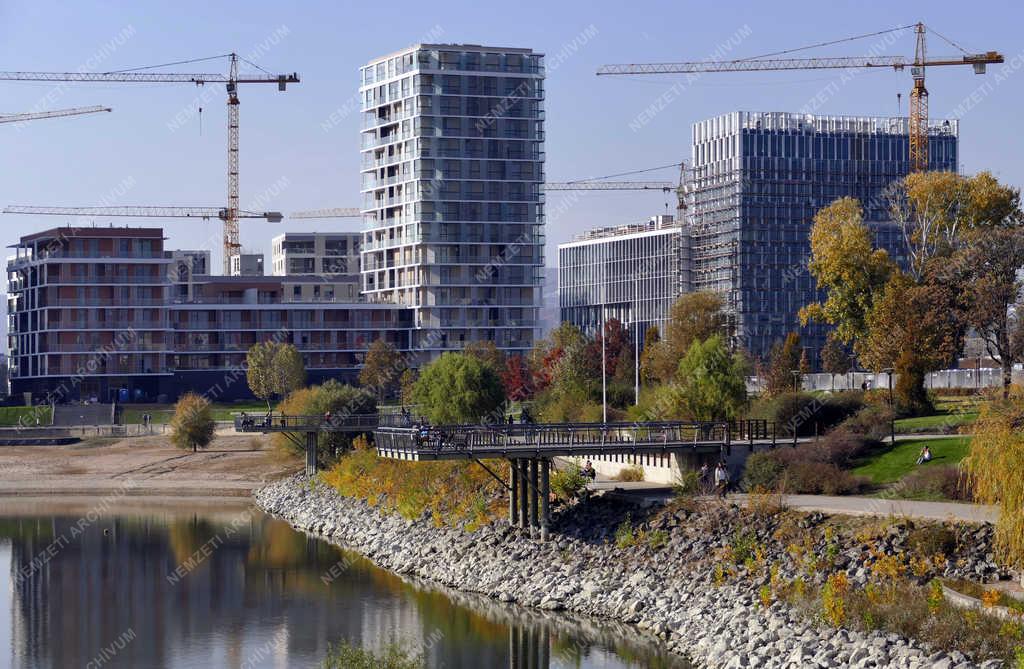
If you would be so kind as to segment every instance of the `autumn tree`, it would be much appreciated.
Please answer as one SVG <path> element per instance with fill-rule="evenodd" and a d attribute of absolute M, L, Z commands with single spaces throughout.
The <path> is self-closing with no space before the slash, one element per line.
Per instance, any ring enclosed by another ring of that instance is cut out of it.
<path fill-rule="evenodd" d="M 1024 399 L 1018 387 L 1007 399 L 984 404 L 977 420 L 973 426 L 968 455 L 963 459 L 963 466 L 969 478 L 976 501 L 983 504 L 1000 505 L 1000 512 L 996 525 L 995 540 L 997 551 L 1004 562 L 1012 568 L 1024 568 L 1024 478 L 1020 475 L 1024 467 Z"/>
<path fill-rule="evenodd" d="M 810 304 L 800 309 L 799 316 L 802 324 L 807 325 L 811 320 L 835 326 L 835 337 L 844 344 L 852 345 L 866 337 L 868 316 L 876 298 L 897 267 L 884 250 L 874 249 L 872 232 L 863 222 L 863 214 L 859 201 L 846 197 L 834 202 L 816 213 L 810 235 L 811 257 L 809 269 L 819 288 L 825 290 L 826 298 L 823 302 Z"/>
<path fill-rule="evenodd" d="M 498 409 L 506 399 L 498 373 L 477 358 L 463 353 L 444 353 L 422 369 L 413 391 L 413 396 L 420 412 L 435 424 L 449 424 L 474 422 Z"/>
<path fill-rule="evenodd" d="M 822 369 L 831 376 L 832 391 L 835 392 L 835 377 L 838 375 L 845 375 L 851 370 L 851 362 L 846 350 L 838 339 L 834 335 L 830 334 L 821 350 L 821 357 Z"/>
<path fill-rule="evenodd" d="M 745 361 L 741 355 L 730 353 L 721 336 L 715 334 L 704 341 L 694 341 L 680 363 L 677 375 L 679 385 L 677 396 L 681 404 L 682 414 L 692 420 L 709 421 L 733 420 L 739 416 L 747 403 Z"/>
<path fill-rule="evenodd" d="M 413 404 L 412 394 L 414 386 L 418 376 L 415 370 L 411 368 L 406 368 L 399 378 L 399 389 L 401 400 L 403 405 L 409 405 Z"/>
<path fill-rule="evenodd" d="M 185 449 L 191 448 L 194 453 L 200 448 L 206 448 L 213 439 L 215 424 L 212 414 L 209 400 L 194 393 L 190 392 L 182 396 L 175 405 L 174 414 L 171 420 L 171 440 L 177 447 Z"/>
<path fill-rule="evenodd" d="M 936 280 L 920 284 L 907 275 L 899 273 L 891 280 L 874 306 L 869 318 L 869 335 L 865 343 L 861 358 L 865 366 L 878 372 L 886 368 L 894 368 L 899 377 L 896 385 L 898 404 L 901 413 L 912 414 L 926 412 L 930 406 L 924 386 L 925 375 L 930 371 L 944 367 L 954 359 L 962 344 L 963 325 L 959 313 L 959 300 L 956 287 Z"/>
<path fill-rule="evenodd" d="M 688 351 L 693 341 L 703 341 L 712 336 L 721 334 L 726 324 L 726 318 L 723 310 L 724 304 L 722 297 L 715 293 L 702 291 L 684 294 L 675 301 L 671 308 L 665 329 L 665 336 L 658 342 L 651 345 L 647 354 L 647 372 L 652 378 L 664 382 L 669 382 L 674 378 L 679 362 Z"/>
<path fill-rule="evenodd" d="M 257 398 L 266 400 L 269 411 L 271 398 L 276 397 L 280 398 L 305 385 L 306 379 L 306 371 L 302 355 L 293 344 L 271 341 L 254 344 L 248 351 L 246 361 L 246 378 L 250 389 Z"/>
<path fill-rule="evenodd" d="M 892 218 L 901 228 L 909 257 L 908 274 L 917 282 L 923 281 L 932 259 L 949 257 L 985 231 L 1013 224 L 1020 219 L 1020 196 L 1017 190 L 1001 184 L 987 171 L 968 178 L 952 172 L 921 172 L 911 174 L 893 184 L 886 193 Z"/>
<path fill-rule="evenodd" d="M 763 371 L 765 390 L 768 395 L 777 395 L 794 390 L 794 371 L 798 371 L 802 352 L 799 335 L 794 332 L 790 332 L 783 342 L 776 341 L 771 347 L 767 364 Z"/>
<path fill-rule="evenodd" d="M 475 340 L 470 342 L 465 346 L 464 351 L 466 354 L 471 355 L 488 365 L 499 374 L 504 370 L 506 362 L 506 356 L 496 345 L 493 341 L 487 340 Z"/>
<path fill-rule="evenodd" d="M 661 341 L 660 332 L 657 325 L 651 325 L 646 330 L 644 334 L 643 348 L 640 357 L 640 368 L 641 380 L 646 383 L 653 381 L 657 378 L 653 369 L 654 362 L 653 358 L 657 353 L 657 344 Z"/>
<path fill-rule="evenodd" d="M 394 390 L 401 374 L 404 370 L 403 358 L 394 345 L 381 339 L 377 339 L 370 344 L 366 354 L 364 364 L 358 378 L 361 385 L 372 390 L 379 400 L 390 395 Z"/>
<path fill-rule="evenodd" d="M 1014 363 L 1024 360 L 1024 305 L 1021 301 L 1022 285 L 1017 273 L 1024 265 L 1024 228 L 1013 227 L 993 230 L 987 234 L 978 236 L 959 256 L 959 265 L 962 269 L 964 294 L 963 301 L 967 322 L 983 342 L 988 356 L 1002 368 L 1003 398 L 1008 397 Z"/>
<path fill-rule="evenodd" d="M 513 355 L 508 357 L 502 376 L 502 381 L 507 398 L 512 401 L 523 401 L 531 398 L 533 394 L 532 374 L 522 355 Z"/>
<path fill-rule="evenodd" d="M 587 354 L 594 357 L 598 363 L 598 374 L 600 374 L 600 361 L 602 357 L 602 340 L 604 344 L 605 372 L 609 378 L 614 377 L 621 357 L 629 354 L 631 347 L 631 339 L 628 332 L 621 322 L 615 318 L 610 318 L 604 323 L 603 333 L 599 333 L 597 337 L 590 343 Z"/>

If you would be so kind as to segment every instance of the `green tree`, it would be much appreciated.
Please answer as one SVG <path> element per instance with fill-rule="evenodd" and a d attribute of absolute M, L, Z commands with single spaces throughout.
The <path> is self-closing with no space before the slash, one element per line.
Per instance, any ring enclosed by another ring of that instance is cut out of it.
<path fill-rule="evenodd" d="M 835 377 L 838 375 L 845 375 L 850 371 L 851 365 L 850 359 L 845 348 L 839 340 L 830 334 L 827 339 L 821 351 L 821 356 L 822 368 L 825 372 L 830 374 L 832 379 L 832 391 L 835 392 Z"/>
<path fill-rule="evenodd" d="M 332 420 L 340 421 L 354 415 L 375 413 L 377 409 L 376 398 L 371 392 L 330 379 L 323 384 L 295 390 L 280 402 L 279 408 L 282 413 L 290 415 L 313 416 L 325 416 L 329 413 Z M 337 448 L 348 449 L 356 433 L 324 431 L 320 433 L 318 439 L 318 449 L 322 452 L 331 453 Z M 283 434 L 274 434 L 274 445 L 287 450 L 299 450 L 294 441 Z"/>
<path fill-rule="evenodd" d="M 763 373 L 766 394 L 773 396 L 799 389 L 794 388 L 794 371 L 798 371 L 802 352 L 799 335 L 794 332 L 790 332 L 783 342 L 776 341 L 771 348 L 767 365 Z"/>
<path fill-rule="evenodd" d="M 174 414 L 171 420 L 171 440 L 177 447 L 185 449 L 191 448 L 194 453 L 200 448 L 206 448 L 213 439 L 215 428 L 209 401 L 194 393 L 189 392 L 182 396 L 176 404 Z"/>
<path fill-rule="evenodd" d="M 503 404 L 505 397 L 500 377 L 492 368 L 475 357 L 459 353 L 445 353 L 422 369 L 413 391 L 413 397 L 420 410 L 432 424 L 449 424 L 474 422 L 493 412 Z"/>
<path fill-rule="evenodd" d="M 862 210 L 858 201 L 848 197 L 837 200 L 816 213 L 810 235 L 811 255 L 809 269 L 818 286 L 826 292 L 825 302 L 810 304 L 800 309 L 799 316 L 803 326 L 812 321 L 835 325 L 835 338 L 850 346 L 867 336 L 867 320 L 874 301 L 886 283 L 896 267 L 885 251 L 873 249 L 873 235 L 862 219 Z"/>
<path fill-rule="evenodd" d="M 249 388 L 257 398 L 265 400 L 269 410 L 271 397 L 282 397 L 304 385 L 306 380 L 306 370 L 301 354 L 292 344 L 268 341 L 253 345 L 247 353 L 246 366 L 246 375 Z"/>
<path fill-rule="evenodd" d="M 393 393 L 401 374 L 404 370 L 403 358 L 394 345 L 381 339 L 377 339 L 371 343 L 367 350 L 363 367 L 360 371 L 359 378 L 360 384 L 374 392 L 378 399 L 383 399 Z"/>
<path fill-rule="evenodd" d="M 694 420 L 710 421 L 731 420 L 739 416 L 747 403 L 746 382 L 746 365 L 742 356 L 730 353 L 721 336 L 715 335 L 702 342 L 694 341 L 679 365 L 677 377 L 679 381 L 678 395 L 684 415 Z"/>

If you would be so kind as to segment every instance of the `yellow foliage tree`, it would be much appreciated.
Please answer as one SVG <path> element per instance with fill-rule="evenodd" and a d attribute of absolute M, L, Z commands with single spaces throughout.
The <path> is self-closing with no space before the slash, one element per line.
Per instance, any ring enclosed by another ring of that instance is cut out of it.
<path fill-rule="evenodd" d="M 817 284 L 828 293 L 825 302 L 808 304 L 798 314 L 804 326 L 813 321 L 835 325 L 835 338 L 846 344 L 853 344 L 867 335 L 868 319 L 874 301 L 897 267 L 884 250 L 874 249 L 872 232 L 864 223 L 861 205 L 856 199 L 845 197 L 818 211 L 810 234 L 811 258 L 809 269 Z"/>
<path fill-rule="evenodd" d="M 1020 387 L 1014 385 L 1008 399 L 994 402 L 983 407 L 974 428 L 974 434 L 967 457 L 963 461 L 966 473 L 973 485 L 974 496 L 980 503 L 1000 505 L 1000 513 L 995 535 L 997 551 L 1004 562 L 1012 568 L 1024 568 L 1024 476 L 1020 476 L 1024 468 L 1024 393 Z"/>

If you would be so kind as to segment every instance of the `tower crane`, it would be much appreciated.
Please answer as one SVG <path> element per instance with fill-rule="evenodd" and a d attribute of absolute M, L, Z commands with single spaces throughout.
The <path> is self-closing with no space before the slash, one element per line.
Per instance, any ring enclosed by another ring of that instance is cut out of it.
<path fill-rule="evenodd" d="M 0 123 L 11 123 L 32 120 L 89 114 L 101 112 L 111 112 L 112 108 L 101 106 L 89 106 L 91 107 L 74 108 L 36 112 L 4 114 L 0 114 Z"/>
<path fill-rule="evenodd" d="M 226 220 L 230 214 L 226 208 L 208 207 L 144 206 L 84 207 L 64 207 L 12 205 L 4 208 L 1 213 L 9 214 L 75 216 L 146 217 L 215 219 Z M 255 212 L 236 210 L 233 215 L 239 219 L 263 219 L 272 223 L 280 222 L 284 216 L 279 212 Z"/>
<path fill-rule="evenodd" d="M 657 190 L 667 193 L 675 191 L 677 198 L 677 212 L 680 219 L 686 208 L 686 195 L 688 191 L 686 185 L 687 176 L 693 171 L 686 167 L 685 161 L 672 164 L 628 172 L 607 177 L 577 180 L 566 182 L 546 182 L 544 186 L 546 191 L 594 191 L 598 190 L 619 191 L 634 191 Z M 679 167 L 679 176 L 678 183 L 662 181 L 613 181 L 605 180 L 614 177 L 623 176 L 660 170 Z"/>
<path fill-rule="evenodd" d="M 753 58 L 732 60 L 638 64 L 616 64 L 603 66 L 596 71 L 598 75 L 666 74 L 683 73 L 738 72 L 817 69 L 874 68 L 891 68 L 899 72 L 909 66 L 913 80 L 910 100 L 909 135 L 909 159 L 913 171 L 925 171 L 928 165 L 928 92 L 925 86 L 925 71 L 927 67 L 960 65 L 971 66 L 976 75 L 985 73 L 987 64 L 1004 63 L 1004 55 L 995 51 L 973 54 L 967 52 L 953 42 L 933 30 L 927 30 L 962 51 L 963 56 L 928 58 L 926 47 L 926 25 L 920 23 L 875 33 L 785 50 Z M 906 30 L 914 27 L 916 36 L 915 54 L 912 61 L 902 56 L 870 56 L 802 58 L 773 58 L 795 52 L 886 33 Z"/>
<path fill-rule="evenodd" d="M 224 83 L 227 91 L 228 121 L 228 198 L 223 219 L 224 274 L 230 274 L 231 256 L 237 254 L 240 248 L 238 224 L 239 215 L 239 107 L 238 84 L 277 84 L 279 91 L 284 91 L 288 83 L 299 83 L 299 74 L 272 74 L 256 66 L 262 73 L 240 75 L 238 69 L 239 56 L 234 52 L 226 55 L 104 73 L 78 72 L 0 72 L 0 80 L 17 81 L 75 82 L 168 83 L 191 83 L 198 86 L 208 83 Z M 227 74 L 209 73 L 142 72 L 160 67 L 205 61 L 225 57 L 229 59 L 229 70 Z"/>

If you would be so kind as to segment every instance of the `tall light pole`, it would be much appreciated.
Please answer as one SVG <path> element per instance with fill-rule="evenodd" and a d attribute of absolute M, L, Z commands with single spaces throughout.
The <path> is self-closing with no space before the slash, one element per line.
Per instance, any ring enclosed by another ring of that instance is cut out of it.
<path fill-rule="evenodd" d="M 639 277 L 638 273 L 634 273 L 634 299 L 631 311 L 633 317 L 635 333 L 634 336 L 634 342 L 635 350 L 634 354 L 635 372 L 635 405 L 639 405 L 639 367 L 640 363 L 639 359 L 640 351 L 640 321 L 638 317 L 639 303 Z"/>
<path fill-rule="evenodd" d="M 882 370 L 888 376 L 888 399 L 890 411 L 891 423 L 890 421 L 891 441 L 891 445 L 895 445 L 895 417 L 893 397 L 892 378 L 894 368 L 890 367 Z"/>
<path fill-rule="evenodd" d="M 602 306 L 602 314 L 600 328 L 602 347 L 602 362 L 601 366 L 602 376 L 602 397 L 603 419 L 604 424 L 608 422 L 607 415 L 607 393 L 606 370 L 606 305 L 603 301 Z"/>

